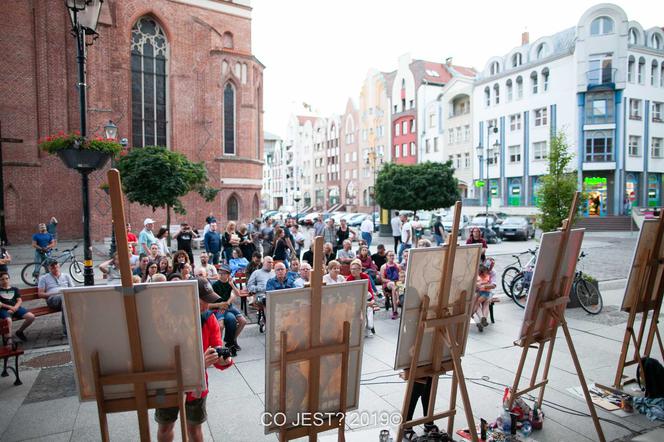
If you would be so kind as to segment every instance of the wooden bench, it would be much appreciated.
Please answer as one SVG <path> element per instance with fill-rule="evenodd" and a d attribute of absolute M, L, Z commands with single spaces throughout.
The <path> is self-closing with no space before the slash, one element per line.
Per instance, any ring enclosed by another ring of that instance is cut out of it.
<path fill-rule="evenodd" d="M 38 296 L 38 290 L 35 286 L 31 288 L 23 289 L 19 290 L 23 302 L 38 300 L 42 299 L 44 305 L 42 305 L 27 309 L 37 317 L 46 315 L 54 313 L 58 313 L 61 311 L 53 309 L 46 305 L 44 300 Z"/>
<path fill-rule="evenodd" d="M 235 285 L 238 287 L 240 294 L 241 309 L 242 309 L 246 317 L 248 318 L 247 298 L 249 297 L 249 293 L 246 287 L 248 280 L 246 273 L 238 271 L 235 275 L 234 280 Z"/>
<path fill-rule="evenodd" d="M 9 336 L 11 333 L 10 327 L 7 321 L 2 320 L 0 324 L 0 338 L 2 341 L 2 346 L 0 346 L 0 357 L 3 361 L 3 369 L 0 375 L 0 377 L 5 377 L 9 376 L 8 369 L 14 373 L 15 378 L 14 385 L 22 385 L 19 375 L 19 357 L 24 354 L 23 350 L 19 348 L 17 344 L 6 342 L 4 336 Z M 14 356 L 14 367 L 8 366 L 8 359 Z"/>

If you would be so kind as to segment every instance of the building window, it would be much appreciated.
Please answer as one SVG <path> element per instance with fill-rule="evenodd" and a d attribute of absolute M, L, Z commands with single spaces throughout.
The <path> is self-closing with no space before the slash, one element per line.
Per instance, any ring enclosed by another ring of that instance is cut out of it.
<path fill-rule="evenodd" d="M 521 130 L 521 114 L 512 114 L 514 115 L 510 115 L 510 130 L 513 131 Z"/>
<path fill-rule="evenodd" d="M 611 18 L 604 16 L 595 19 L 591 24 L 591 35 L 603 35 L 608 34 L 613 32 L 614 22 Z"/>
<path fill-rule="evenodd" d="M 509 146 L 508 150 L 509 154 L 509 162 L 513 164 L 520 163 L 521 159 L 520 145 L 512 145 L 514 146 Z"/>
<path fill-rule="evenodd" d="M 532 92 L 533 94 L 537 94 L 538 92 L 538 76 L 537 72 L 533 71 L 530 76 L 531 80 Z"/>
<path fill-rule="evenodd" d="M 633 83 L 634 81 L 634 77 L 635 71 L 634 73 L 635 65 L 635 60 L 634 56 L 630 55 L 628 61 L 628 67 L 627 72 L 628 82 Z"/>
<path fill-rule="evenodd" d="M 434 128 L 435 126 L 436 116 L 435 112 L 431 112 L 428 116 L 429 120 L 429 128 Z"/>
<path fill-rule="evenodd" d="M 537 49 L 536 54 L 536 59 L 541 59 L 545 57 L 547 53 L 547 47 L 545 43 L 541 43 Z"/>
<path fill-rule="evenodd" d="M 662 49 L 662 39 L 660 35 L 658 34 L 653 34 L 651 38 L 651 47 L 655 49 Z"/>
<path fill-rule="evenodd" d="M 542 83 L 543 91 L 548 91 L 549 87 L 550 72 L 548 68 L 544 68 L 541 73 L 542 75 Z"/>
<path fill-rule="evenodd" d="M 433 148 L 434 152 L 438 152 L 439 151 L 438 142 L 438 137 L 435 137 L 433 143 Z"/>
<path fill-rule="evenodd" d="M 224 120 L 223 124 L 224 128 L 224 146 L 223 151 L 225 155 L 236 155 L 235 144 L 235 88 L 229 81 L 224 88 L 223 99 L 223 112 Z"/>
<path fill-rule="evenodd" d="M 513 97 L 513 87 L 512 80 L 510 79 L 508 79 L 506 83 L 507 97 L 507 101 L 510 102 L 512 101 Z"/>
<path fill-rule="evenodd" d="M 399 145 L 395 145 L 394 148 L 394 154 L 395 158 L 399 158 L 400 156 L 400 147 Z"/>
<path fill-rule="evenodd" d="M 402 129 L 402 134 L 405 135 L 408 133 L 407 130 L 407 126 L 408 122 L 405 120 L 403 121 L 402 122 L 402 126 L 401 131 Z"/>
<path fill-rule="evenodd" d="M 536 160 L 545 160 L 548 156 L 548 152 L 547 143 L 546 141 L 542 141 L 540 142 L 535 142 L 532 144 L 533 150 L 533 159 Z"/>
<path fill-rule="evenodd" d="M 639 120 L 641 120 L 641 100 L 639 99 L 631 99 L 629 100 L 630 106 L 630 119 Z"/>
<path fill-rule="evenodd" d="M 462 129 L 459 125 L 457 128 L 456 126 L 455 132 L 456 136 L 455 137 L 457 143 L 463 142 L 462 141 Z"/>
<path fill-rule="evenodd" d="M 414 107 L 414 100 L 410 100 L 410 109 L 413 109 Z"/>
<path fill-rule="evenodd" d="M 470 154 L 466 152 L 464 155 L 464 166 L 466 169 L 470 168 L 470 162 L 471 162 L 470 158 Z"/>
<path fill-rule="evenodd" d="M 499 86 L 496 82 L 493 87 L 494 91 L 494 96 L 495 104 L 498 105 L 500 101 L 500 93 Z"/>
<path fill-rule="evenodd" d="M 416 156 L 416 144 L 413 142 L 411 142 L 410 145 L 410 155 L 412 156 Z"/>
<path fill-rule="evenodd" d="M 470 125 L 465 125 L 464 128 L 464 141 L 466 142 L 470 141 Z"/>
<path fill-rule="evenodd" d="M 461 154 L 457 154 L 456 156 L 455 167 L 457 169 L 461 169 Z"/>
<path fill-rule="evenodd" d="M 236 221 L 240 219 L 239 216 L 239 204 L 237 198 L 233 195 L 228 199 L 227 204 L 227 214 L 228 220 Z"/>
<path fill-rule="evenodd" d="M 500 71 L 500 64 L 496 61 L 495 61 L 491 63 L 490 68 L 490 75 L 495 75 L 499 73 Z"/>
<path fill-rule="evenodd" d="M 639 84 L 644 84 L 645 80 L 645 59 L 642 57 L 640 57 L 638 63 L 637 79 Z"/>
<path fill-rule="evenodd" d="M 512 58 L 512 67 L 517 67 L 521 65 L 522 63 L 522 54 L 518 52 L 514 54 Z"/>
<path fill-rule="evenodd" d="M 490 91 L 490 89 L 487 85 L 484 90 L 485 103 L 488 108 L 491 104 Z"/>
<path fill-rule="evenodd" d="M 402 145 L 402 156 L 404 157 L 408 156 L 407 144 L 405 143 L 403 144 Z"/>
<path fill-rule="evenodd" d="M 430 141 L 431 140 L 427 139 L 425 141 L 425 153 L 430 153 Z"/>
<path fill-rule="evenodd" d="M 399 136 L 400 134 L 400 123 L 396 123 L 394 128 L 395 130 L 395 136 Z"/>
<path fill-rule="evenodd" d="M 652 158 L 662 158 L 663 156 L 663 149 L 662 151 L 663 143 L 663 138 L 659 138 L 653 137 L 651 140 L 651 154 Z"/>
<path fill-rule="evenodd" d="M 535 123 L 533 124 L 537 127 L 538 126 L 545 126 L 548 124 L 547 119 L 547 108 L 545 107 L 543 108 L 536 109 L 534 110 L 535 118 L 534 117 Z"/>
<path fill-rule="evenodd" d="M 415 133 L 416 131 L 416 124 L 415 119 L 411 119 L 410 122 L 410 131 L 411 133 Z"/>
<path fill-rule="evenodd" d="M 449 129 L 448 132 L 449 138 L 447 143 L 451 145 L 454 144 L 454 131 L 453 129 Z"/>
<path fill-rule="evenodd" d="M 658 68 L 658 64 L 656 60 L 652 60 L 651 67 L 651 86 L 656 86 L 657 84 L 657 73 L 659 69 Z"/>
<path fill-rule="evenodd" d="M 131 59 L 132 91 L 132 147 L 141 147 L 153 145 L 168 146 L 167 131 L 167 73 L 168 43 L 162 27 L 154 20 L 148 17 L 143 17 L 137 21 L 132 30 Z"/>
<path fill-rule="evenodd" d="M 518 100 L 522 98 L 523 96 L 523 81 L 521 76 L 516 77 L 516 99 Z"/>
<path fill-rule="evenodd" d="M 662 122 L 662 107 L 664 105 L 660 102 L 653 102 L 652 105 L 652 121 L 655 122 Z"/>
<path fill-rule="evenodd" d="M 353 162 L 356 162 L 357 160 L 357 151 L 353 151 L 351 157 Z"/>
<path fill-rule="evenodd" d="M 629 44 L 635 45 L 638 44 L 638 31 L 634 28 L 630 28 L 629 31 L 629 37 L 628 35 L 629 40 Z"/>
<path fill-rule="evenodd" d="M 636 136 L 630 135 L 629 137 L 628 154 L 631 156 L 640 156 L 640 150 L 641 138 L 640 136 Z"/>
<path fill-rule="evenodd" d="M 585 162 L 609 162 L 613 161 L 613 131 L 590 131 L 586 132 L 585 151 Z"/>

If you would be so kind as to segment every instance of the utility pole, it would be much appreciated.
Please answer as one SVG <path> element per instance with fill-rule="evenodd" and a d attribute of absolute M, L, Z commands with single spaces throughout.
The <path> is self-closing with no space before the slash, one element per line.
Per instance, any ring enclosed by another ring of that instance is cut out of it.
<path fill-rule="evenodd" d="M 5 222 L 4 190 L 4 175 L 3 152 L 3 148 L 2 143 L 23 143 L 23 139 L 11 138 L 4 138 L 2 135 L 2 125 L 0 120 L 0 245 L 6 246 L 10 244 L 7 237 Z"/>

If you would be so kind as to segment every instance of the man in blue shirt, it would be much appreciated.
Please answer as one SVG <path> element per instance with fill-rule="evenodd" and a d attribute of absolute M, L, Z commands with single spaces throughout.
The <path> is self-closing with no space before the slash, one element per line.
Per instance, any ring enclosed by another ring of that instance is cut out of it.
<path fill-rule="evenodd" d="M 47 232 L 46 224 L 40 223 L 38 227 L 38 233 L 33 234 L 32 239 L 32 246 L 35 250 L 34 259 L 35 266 L 33 272 L 33 277 L 38 277 L 41 263 L 48 255 L 55 246 L 56 242 L 54 236 Z"/>
<path fill-rule="evenodd" d="M 204 240 L 204 247 L 206 251 L 210 256 L 213 264 L 215 265 L 219 264 L 220 253 L 222 246 L 221 236 L 217 230 L 217 223 L 215 222 L 210 223 L 210 227 L 209 231 L 205 233 Z"/>
<path fill-rule="evenodd" d="M 276 276 L 267 281 L 266 287 L 266 291 L 270 291 L 293 288 L 296 288 L 294 275 L 288 273 L 286 268 L 283 262 L 280 262 L 274 265 L 274 269 Z"/>
<path fill-rule="evenodd" d="M 139 246 L 139 253 L 143 253 L 146 255 L 150 256 L 150 249 L 153 244 L 157 243 L 157 240 L 153 232 L 154 225 L 154 221 L 150 218 L 146 218 L 144 221 L 144 229 L 140 233 L 138 238 Z"/>

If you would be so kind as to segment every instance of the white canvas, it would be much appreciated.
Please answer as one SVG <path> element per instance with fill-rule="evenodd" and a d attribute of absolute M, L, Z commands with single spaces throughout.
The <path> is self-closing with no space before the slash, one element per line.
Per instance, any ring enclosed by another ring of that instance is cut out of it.
<path fill-rule="evenodd" d="M 427 318 L 435 317 L 446 246 L 431 248 L 418 248 L 410 250 L 405 283 L 406 290 L 404 297 L 394 370 L 409 368 L 414 354 L 414 348 L 421 308 L 425 294 L 431 298 Z M 481 246 L 477 244 L 457 246 L 449 297 L 443 301 L 446 310 L 452 313 L 452 306 L 458 303 L 464 305 L 468 320 L 463 321 L 453 328 L 453 336 L 461 346 L 461 354 L 464 353 L 469 324 L 470 311 L 475 293 L 475 287 L 481 252 Z M 428 329 L 424 332 L 420 354 L 417 366 L 432 364 L 433 329 Z M 441 362 L 451 361 L 450 348 L 444 347 Z"/>
<path fill-rule="evenodd" d="M 174 347 L 180 345 L 185 391 L 200 391 L 206 388 L 201 331 L 201 323 L 198 296 L 198 286 L 194 280 L 136 285 L 136 301 L 145 370 L 171 369 L 175 367 Z M 101 374 L 129 373 L 131 369 L 131 353 L 121 286 L 106 286 L 78 287 L 63 290 L 64 296 L 65 315 L 70 338 L 72 357 L 80 401 L 95 400 L 95 390 L 91 359 L 93 352 L 98 350 L 100 358 Z M 109 399 L 134 397 L 132 385 L 104 386 L 104 398 Z M 155 394 L 157 389 L 165 389 L 166 394 L 178 391 L 174 381 L 148 383 L 148 395 Z"/>
<path fill-rule="evenodd" d="M 546 339 L 552 332 L 554 323 L 551 319 L 550 315 L 546 315 L 543 310 L 535 308 L 538 301 L 544 302 L 552 300 L 557 296 L 570 293 L 583 239 L 585 229 L 571 229 L 567 246 L 561 260 L 560 269 L 556 281 L 552 281 L 557 253 L 563 236 L 563 232 L 549 232 L 542 235 L 534 271 L 529 291 L 521 328 L 518 337 L 519 342 L 526 336 L 528 325 L 534 321 L 535 339 Z"/>
<path fill-rule="evenodd" d="M 272 291 L 267 294 L 266 367 L 266 389 L 265 412 L 274 414 L 279 412 L 280 382 L 280 338 L 282 330 L 287 333 L 287 348 L 289 352 L 308 349 L 311 330 L 310 318 L 311 306 L 311 288 Z M 359 386 L 361 371 L 364 313 L 366 306 L 367 280 L 323 286 L 322 291 L 320 336 L 322 345 L 341 343 L 343 336 L 343 323 L 347 320 L 350 324 L 350 344 L 348 381 L 346 386 L 347 400 L 347 410 L 357 408 L 359 401 Z M 287 373 L 286 409 L 285 413 L 289 421 L 294 421 L 297 415 L 308 411 L 309 362 L 289 362 Z M 319 412 L 335 412 L 339 410 L 341 370 L 341 354 L 325 356 L 321 358 L 319 382 Z M 266 433 L 277 431 L 278 427 L 274 425 L 265 428 Z"/>
<path fill-rule="evenodd" d="M 659 220 L 657 219 L 650 219 L 643 222 L 629 272 L 628 280 L 621 308 L 623 311 L 628 312 L 635 299 L 638 300 L 640 295 L 643 296 L 640 290 L 645 290 L 646 278 L 646 264 L 650 257 L 655 242 Z M 661 262 L 657 269 L 657 275 L 653 289 L 649 296 L 651 302 L 649 308 L 652 308 L 657 300 L 662 294 L 657 292 L 661 279 L 664 275 L 664 264 Z M 657 256 L 660 260 L 664 259 L 664 241 L 662 241 Z M 637 313 L 643 312 L 640 306 L 637 309 Z"/>

